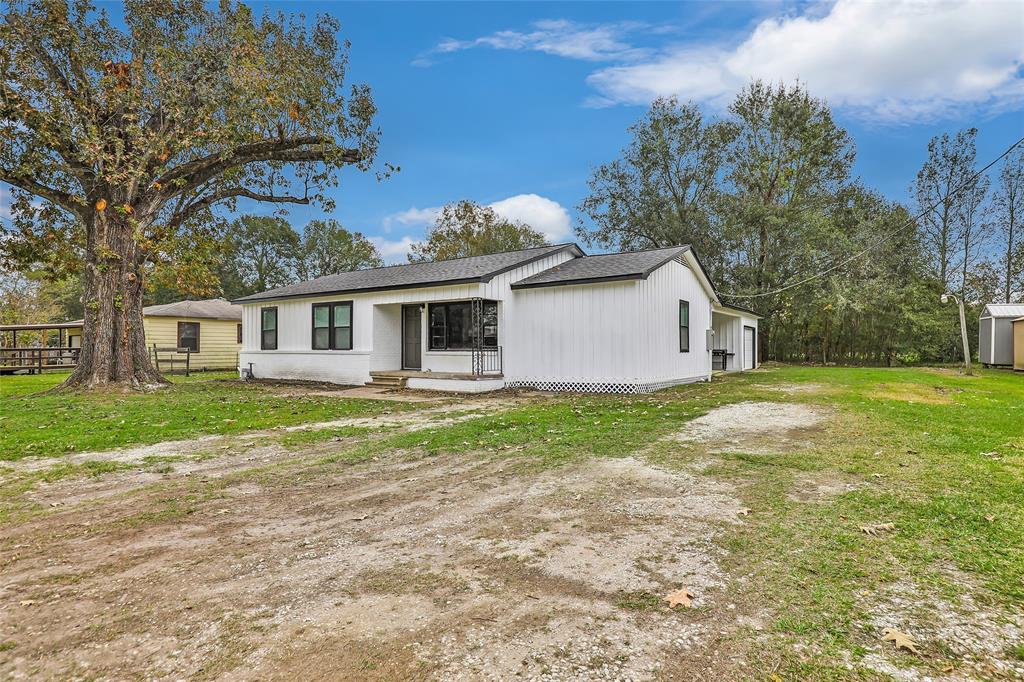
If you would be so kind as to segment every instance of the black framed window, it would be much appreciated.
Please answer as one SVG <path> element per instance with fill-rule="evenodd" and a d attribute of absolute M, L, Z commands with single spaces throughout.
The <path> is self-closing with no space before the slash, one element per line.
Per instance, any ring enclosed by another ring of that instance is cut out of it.
<path fill-rule="evenodd" d="M 242 342 L 242 324 L 237 324 L 237 343 L 241 344 Z"/>
<path fill-rule="evenodd" d="M 266 350 L 276 350 L 278 345 L 277 320 L 277 307 L 261 308 L 261 349 Z"/>
<path fill-rule="evenodd" d="M 319 303 L 312 306 L 312 348 L 322 350 L 352 350 L 352 301 L 346 302 Z"/>
<path fill-rule="evenodd" d="M 680 352 L 689 352 L 690 348 L 689 327 L 689 303 L 684 300 L 679 300 L 679 338 Z"/>
<path fill-rule="evenodd" d="M 198 354 L 200 346 L 199 342 L 200 332 L 200 324 L 195 322 L 177 322 L 177 348 L 187 348 Z"/>
<path fill-rule="evenodd" d="M 476 332 L 473 326 L 471 302 L 454 302 L 448 303 L 430 304 L 429 309 L 430 333 L 430 350 L 468 350 L 473 348 Z M 497 305 L 496 301 L 484 301 L 482 305 L 483 313 L 482 325 L 484 347 L 498 347 L 498 326 Z"/>

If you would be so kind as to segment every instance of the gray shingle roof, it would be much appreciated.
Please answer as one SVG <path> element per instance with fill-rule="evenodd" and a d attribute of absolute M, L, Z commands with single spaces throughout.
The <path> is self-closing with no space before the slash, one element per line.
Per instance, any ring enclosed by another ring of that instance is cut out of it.
<path fill-rule="evenodd" d="M 485 282 L 497 275 L 530 262 L 563 250 L 574 250 L 582 256 L 582 251 L 574 244 L 561 244 L 552 246 L 440 261 L 390 266 L 335 274 L 239 298 L 235 302 L 242 303 L 295 297 L 376 291 L 470 282 Z"/>
<path fill-rule="evenodd" d="M 688 245 L 679 246 L 652 250 L 588 256 L 571 260 L 514 283 L 510 286 L 514 289 L 518 289 L 630 279 L 644 279 L 654 270 L 691 249 Z"/>
<path fill-rule="evenodd" d="M 229 320 L 241 320 L 242 312 L 241 306 L 234 305 L 226 300 L 221 298 L 196 301 L 186 300 L 172 303 L 148 306 L 143 308 L 143 316 L 198 318 Z"/>

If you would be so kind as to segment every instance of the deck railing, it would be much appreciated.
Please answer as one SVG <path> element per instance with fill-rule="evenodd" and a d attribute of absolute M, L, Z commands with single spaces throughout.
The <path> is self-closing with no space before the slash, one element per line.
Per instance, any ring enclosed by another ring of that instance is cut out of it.
<path fill-rule="evenodd" d="M 502 346 L 494 347 L 479 347 L 473 349 L 473 373 L 478 376 L 486 374 L 499 374 L 503 373 L 503 369 Z"/>
<path fill-rule="evenodd" d="M 8 373 L 18 371 L 26 371 L 40 373 L 45 370 L 69 369 L 77 366 L 80 349 L 67 347 L 8 347 L 0 349 L 0 372 Z"/>

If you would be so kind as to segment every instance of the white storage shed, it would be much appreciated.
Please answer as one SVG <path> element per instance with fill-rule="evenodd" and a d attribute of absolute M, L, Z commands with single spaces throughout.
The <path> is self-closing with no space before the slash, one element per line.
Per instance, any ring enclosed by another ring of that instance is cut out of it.
<path fill-rule="evenodd" d="M 1013 337 L 1013 320 L 1020 317 L 1024 316 L 1024 304 L 1000 304 L 992 303 L 985 306 L 980 316 L 979 333 L 979 360 L 985 366 L 1012 366 L 1014 362 Z"/>

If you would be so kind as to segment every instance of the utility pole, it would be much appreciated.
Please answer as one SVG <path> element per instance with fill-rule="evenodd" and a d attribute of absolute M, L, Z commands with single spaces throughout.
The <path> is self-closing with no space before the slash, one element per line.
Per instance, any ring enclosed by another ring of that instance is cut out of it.
<path fill-rule="evenodd" d="M 959 314 L 965 369 L 965 374 L 969 376 L 972 375 L 971 361 L 964 306 L 962 298 L 947 293 L 942 295 L 940 299 L 943 304 L 947 303 L 950 298 L 957 302 L 959 310 Z"/>

